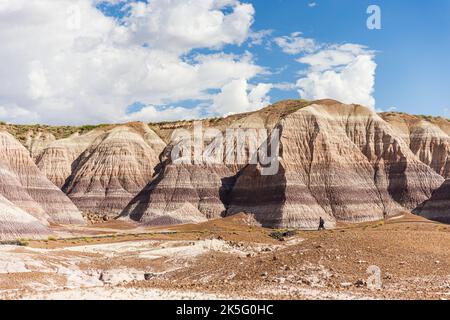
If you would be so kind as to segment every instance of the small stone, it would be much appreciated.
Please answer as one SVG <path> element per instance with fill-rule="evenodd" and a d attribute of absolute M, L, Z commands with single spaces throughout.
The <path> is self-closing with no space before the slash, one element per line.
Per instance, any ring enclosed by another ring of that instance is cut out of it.
<path fill-rule="evenodd" d="M 355 286 L 359 288 L 365 286 L 366 284 L 366 282 L 360 279 L 358 280 L 354 283 Z"/>
<path fill-rule="evenodd" d="M 148 281 L 155 277 L 155 275 L 151 273 L 146 273 L 144 274 L 144 278 L 147 282 Z"/>
<path fill-rule="evenodd" d="M 281 284 L 284 284 L 286 282 L 286 278 L 277 278 L 277 282 Z"/>
<path fill-rule="evenodd" d="M 358 260 L 357 263 L 359 264 L 363 264 L 368 263 L 366 261 L 362 260 Z"/>
<path fill-rule="evenodd" d="M 299 281 L 302 281 L 300 282 L 306 285 L 311 286 L 312 283 L 309 279 L 303 278 Z"/>

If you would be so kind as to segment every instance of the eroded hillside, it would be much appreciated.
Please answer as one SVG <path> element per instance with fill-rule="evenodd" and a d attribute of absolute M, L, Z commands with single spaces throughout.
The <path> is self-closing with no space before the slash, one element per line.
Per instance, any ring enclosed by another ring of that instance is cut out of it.
<path fill-rule="evenodd" d="M 223 132 L 228 129 L 266 129 L 269 133 L 275 128 L 281 131 L 280 152 L 280 170 L 274 176 L 262 176 L 260 165 L 232 164 L 219 164 L 173 163 L 169 156 L 173 146 L 170 138 L 176 129 L 194 130 L 195 120 L 147 124 L 139 123 L 75 127 L 27 126 L 0 124 L 0 131 L 7 131 L 26 147 L 39 172 L 65 193 L 89 221 L 98 222 L 120 217 L 151 225 L 158 225 L 205 221 L 241 212 L 252 213 L 263 226 L 314 228 L 319 217 L 323 217 L 330 228 L 339 222 L 360 222 L 377 220 L 411 210 L 436 220 L 447 221 L 446 201 L 448 188 L 443 183 L 450 173 L 450 123 L 447 119 L 395 113 L 377 114 L 364 106 L 342 104 L 332 100 L 309 101 L 299 100 L 286 100 L 254 112 L 220 118 L 200 120 L 203 130 L 214 128 Z M 32 206 L 34 210 L 39 210 L 39 206 Z"/>

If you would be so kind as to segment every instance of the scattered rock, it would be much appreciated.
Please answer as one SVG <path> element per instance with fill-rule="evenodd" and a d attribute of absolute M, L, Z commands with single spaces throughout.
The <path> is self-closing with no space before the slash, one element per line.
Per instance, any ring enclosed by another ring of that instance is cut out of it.
<path fill-rule="evenodd" d="M 297 231 L 293 230 L 289 230 L 285 231 L 277 231 L 270 233 L 270 235 L 269 236 L 277 240 L 281 241 L 285 241 L 285 238 L 289 238 L 295 236 L 297 233 Z"/>
<path fill-rule="evenodd" d="M 366 282 L 364 280 L 358 279 L 360 280 L 358 280 L 353 284 L 358 288 L 366 286 Z"/>
<path fill-rule="evenodd" d="M 383 278 L 387 280 L 393 279 L 392 278 L 392 274 L 391 274 L 387 272 L 385 273 Z"/>
<path fill-rule="evenodd" d="M 157 276 L 153 273 L 146 273 L 144 274 L 144 278 L 147 282 L 148 281 L 156 277 Z"/>

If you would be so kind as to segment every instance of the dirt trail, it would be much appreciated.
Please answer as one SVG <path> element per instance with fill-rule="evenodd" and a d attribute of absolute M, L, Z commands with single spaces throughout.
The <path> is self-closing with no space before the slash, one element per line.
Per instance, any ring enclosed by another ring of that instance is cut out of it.
<path fill-rule="evenodd" d="M 320 232 L 300 232 L 284 241 L 277 241 L 268 235 L 273 231 L 261 228 L 236 217 L 194 225 L 187 225 L 167 228 L 135 229 L 113 225 L 90 228 L 90 235 L 83 238 L 31 241 L 28 247 L 0 246 L 0 298 L 9 299 L 176 299 L 252 299 L 444 299 L 450 298 L 450 227 L 406 215 L 383 222 L 341 226 L 340 229 Z M 379 278 L 381 287 L 377 290 L 370 290 L 373 278 L 367 270 L 380 270 Z M 110 233 L 116 229 L 115 235 L 104 235 L 105 229 Z"/>

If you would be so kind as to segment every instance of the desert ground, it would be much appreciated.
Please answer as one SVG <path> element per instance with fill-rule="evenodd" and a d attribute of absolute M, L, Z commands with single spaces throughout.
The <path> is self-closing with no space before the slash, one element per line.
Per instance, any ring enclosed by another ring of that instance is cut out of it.
<path fill-rule="evenodd" d="M 347 225 L 341 224 L 335 230 L 286 232 L 282 230 L 265 229 L 256 225 L 251 217 L 242 214 L 205 223 L 165 227 L 146 227 L 119 221 L 114 221 L 87 227 L 72 227 L 52 226 L 56 235 L 43 240 L 22 240 L 17 243 L 3 243 L 0 247 L 0 299 L 229 299 L 450 299 L 450 227 L 407 214 L 379 222 Z M 372 287 L 368 269 L 371 265 L 380 269 L 381 288 Z"/>

